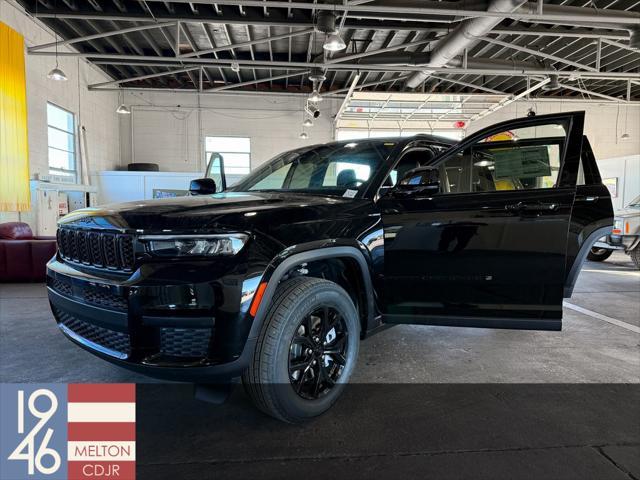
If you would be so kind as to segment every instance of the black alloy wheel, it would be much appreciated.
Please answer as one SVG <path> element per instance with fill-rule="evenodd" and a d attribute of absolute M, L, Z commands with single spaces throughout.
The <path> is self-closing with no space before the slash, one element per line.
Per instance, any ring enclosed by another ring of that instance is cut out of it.
<path fill-rule="evenodd" d="M 296 393 L 303 398 L 311 400 L 319 398 L 326 394 L 333 388 L 343 372 L 346 363 L 348 344 L 348 332 L 344 321 L 340 313 L 333 308 L 326 305 L 316 309 L 304 318 L 298 326 L 290 345 L 289 364 L 290 381 Z"/>
<path fill-rule="evenodd" d="M 337 284 L 324 279 L 309 277 L 295 277 L 279 284 L 271 300 L 257 339 L 252 359 L 242 377 L 245 389 L 257 407 L 269 415 L 289 423 L 300 423 L 324 413 L 336 402 L 345 388 L 354 370 L 357 360 L 360 337 L 360 320 L 356 306 L 347 291 Z"/>

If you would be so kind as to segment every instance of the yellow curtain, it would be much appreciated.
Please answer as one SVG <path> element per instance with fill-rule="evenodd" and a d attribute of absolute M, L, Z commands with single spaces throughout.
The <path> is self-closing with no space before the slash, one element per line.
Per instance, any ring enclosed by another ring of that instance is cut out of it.
<path fill-rule="evenodd" d="M 21 35 L 0 21 L 0 211 L 26 211 L 30 210 L 29 167 L 27 131 L 27 112 L 24 51 L 24 41 Z"/>

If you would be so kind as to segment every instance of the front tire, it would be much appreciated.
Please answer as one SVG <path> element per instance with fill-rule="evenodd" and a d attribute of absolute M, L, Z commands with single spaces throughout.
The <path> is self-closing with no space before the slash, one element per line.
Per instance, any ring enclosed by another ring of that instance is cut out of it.
<path fill-rule="evenodd" d="M 601 262 L 605 260 L 611 256 L 613 252 L 613 250 L 602 248 L 596 247 L 592 247 L 587 255 L 587 259 L 591 261 L 597 262 Z"/>
<path fill-rule="evenodd" d="M 358 313 L 350 297 L 345 290 L 333 282 L 316 278 L 298 277 L 282 283 L 276 291 L 266 316 L 250 365 L 242 377 L 244 387 L 257 407 L 267 414 L 288 423 L 299 423 L 322 414 L 332 406 L 341 394 L 354 369 L 358 352 L 360 328 Z"/>

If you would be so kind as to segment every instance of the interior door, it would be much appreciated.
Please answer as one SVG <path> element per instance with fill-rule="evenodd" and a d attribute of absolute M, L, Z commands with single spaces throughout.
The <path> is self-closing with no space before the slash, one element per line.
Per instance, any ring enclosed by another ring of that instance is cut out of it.
<path fill-rule="evenodd" d="M 560 329 L 568 234 L 575 194 L 582 139 L 584 112 L 577 112 L 518 119 L 485 128 L 428 162 L 438 169 L 440 180 L 440 192 L 395 195 L 393 189 L 378 201 L 382 216 L 385 236 L 384 321 L 388 323 L 413 323 L 504 328 Z"/>

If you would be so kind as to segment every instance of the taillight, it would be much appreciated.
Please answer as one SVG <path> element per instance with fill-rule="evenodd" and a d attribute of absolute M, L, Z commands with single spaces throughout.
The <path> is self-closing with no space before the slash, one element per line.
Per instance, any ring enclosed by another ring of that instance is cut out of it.
<path fill-rule="evenodd" d="M 625 222 L 625 233 L 628 234 L 629 234 L 629 222 Z"/>
<path fill-rule="evenodd" d="M 624 223 L 622 219 L 614 219 L 614 223 L 612 231 L 612 234 L 617 235 L 618 235 L 622 234 L 623 224 Z"/>

